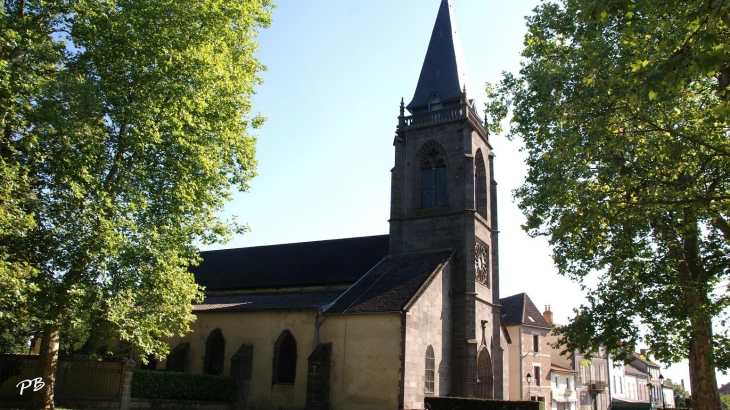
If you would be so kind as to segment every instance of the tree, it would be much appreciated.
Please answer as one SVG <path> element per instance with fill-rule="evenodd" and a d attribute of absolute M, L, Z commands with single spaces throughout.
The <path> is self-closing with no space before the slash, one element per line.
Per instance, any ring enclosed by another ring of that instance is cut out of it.
<path fill-rule="evenodd" d="M 688 357 L 693 400 L 708 409 L 720 409 L 715 370 L 727 370 L 730 364 L 730 340 L 726 324 L 730 273 L 730 155 L 728 93 L 730 74 L 730 5 L 725 1 L 694 0 L 686 2 L 611 0 L 599 2 L 584 0 L 563 0 L 559 3 L 543 2 L 529 19 L 520 75 L 506 74 L 499 86 L 488 86 L 490 131 L 500 132 L 500 122 L 513 107 L 510 137 L 523 137 L 529 169 L 524 185 L 514 192 L 527 219 L 524 229 L 533 236 L 546 236 L 553 248 L 553 257 L 559 272 L 579 282 L 588 293 L 588 302 L 579 308 L 574 321 L 556 331 L 569 351 L 596 352 L 602 344 L 613 354 L 623 358 L 635 350 L 640 337 L 650 348 L 652 356 L 666 363 Z"/>
<path fill-rule="evenodd" d="M 6 0 L 0 6 L 0 199 L 0 330 L 42 331 L 41 360 L 45 385 L 41 405 L 52 410 L 54 378 L 60 334 L 88 325 L 89 321 L 103 321 L 118 337 L 133 344 L 143 354 L 165 355 L 168 348 L 160 339 L 190 330 L 191 304 L 202 295 L 187 267 L 198 262 L 197 245 L 221 241 L 245 228 L 218 216 L 233 187 L 244 191 L 255 170 L 254 137 L 248 133 L 264 121 L 259 115 L 252 115 L 250 99 L 263 67 L 255 58 L 257 29 L 270 25 L 271 0 L 185 0 L 96 0 L 53 2 L 26 0 Z"/>
<path fill-rule="evenodd" d="M 730 410 L 730 394 L 724 394 L 722 395 L 721 396 L 722 410 Z"/>

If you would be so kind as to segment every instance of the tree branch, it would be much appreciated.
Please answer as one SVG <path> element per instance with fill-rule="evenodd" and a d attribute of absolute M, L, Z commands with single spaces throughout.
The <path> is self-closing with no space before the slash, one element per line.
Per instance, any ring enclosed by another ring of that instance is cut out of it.
<path fill-rule="evenodd" d="M 699 139 L 685 134 L 669 128 L 662 127 L 651 120 L 639 114 L 639 111 L 626 111 L 633 118 L 653 127 L 655 131 L 659 131 L 669 133 L 669 134 L 686 140 L 715 152 L 720 156 L 726 157 L 730 157 L 730 151 L 710 145 Z"/>
<path fill-rule="evenodd" d="M 722 216 L 718 215 L 713 222 L 713 225 L 716 229 L 720 230 L 727 241 L 730 241 L 730 223 L 725 219 Z"/>

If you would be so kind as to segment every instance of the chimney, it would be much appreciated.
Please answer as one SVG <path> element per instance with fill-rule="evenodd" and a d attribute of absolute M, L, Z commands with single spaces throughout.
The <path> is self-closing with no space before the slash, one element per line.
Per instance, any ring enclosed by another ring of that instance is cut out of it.
<path fill-rule="evenodd" d="M 553 323 L 553 314 L 550 308 L 550 305 L 546 305 L 545 307 L 545 311 L 543 312 L 543 316 L 548 323 L 552 325 Z"/>
<path fill-rule="evenodd" d="M 646 349 L 640 349 L 640 355 L 645 357 L 646 355 Z"/>

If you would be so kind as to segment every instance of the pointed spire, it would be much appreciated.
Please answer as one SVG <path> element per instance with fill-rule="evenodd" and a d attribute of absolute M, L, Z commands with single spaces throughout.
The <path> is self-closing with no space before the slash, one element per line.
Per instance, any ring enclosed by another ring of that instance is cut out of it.
<path fill-rule="evenodd" d="M 455 99 L 459 100 L 462 96 L 462 84 L 467 88 L 470 84 L 466 66 L 451 9 L 450 0 L 442 0 L 434 26 L 429 44 L 413 99 L 407 106 L 408 110 L 412 112 L 427 109 L 429 100 L 433 94 L 437 95 L 441 102 L 446 103 L 450 100 Z"/>

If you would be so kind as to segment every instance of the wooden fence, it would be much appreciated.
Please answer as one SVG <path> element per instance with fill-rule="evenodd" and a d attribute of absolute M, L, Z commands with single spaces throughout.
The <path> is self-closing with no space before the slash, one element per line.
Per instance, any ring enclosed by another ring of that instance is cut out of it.
<path fill-rule="evenodd" d="M 121 398 L 124 379 L 124 363 L 117 360 L 96 362 L 65 360 L 61 360 L 56 373 L 55 396 L 60 397 L 112 398 L 117 399 Z M 40 375 L 38 355 L 5 355 L 0 358 L 0 400 L 29 400 L 34 394 L 35 381 Z"/>

